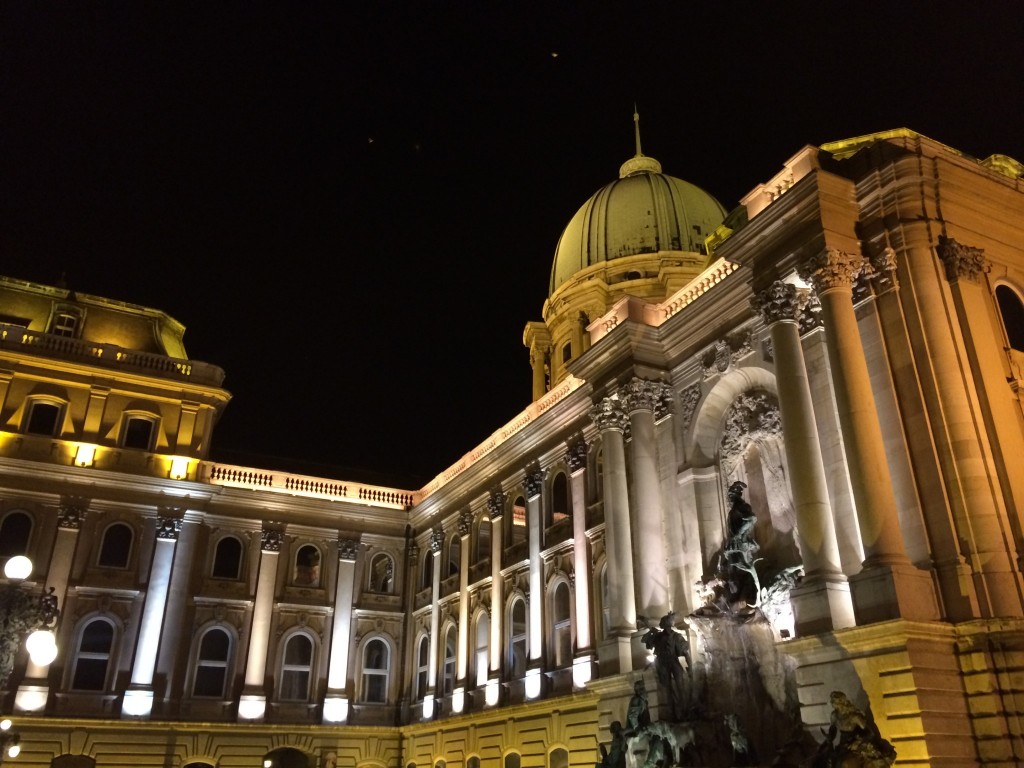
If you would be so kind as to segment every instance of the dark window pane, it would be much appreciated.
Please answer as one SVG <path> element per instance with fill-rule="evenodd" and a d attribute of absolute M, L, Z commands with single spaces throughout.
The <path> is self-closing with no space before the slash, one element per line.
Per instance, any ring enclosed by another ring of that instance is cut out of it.
<path fill-rule="evenodd" d="M 242 546 L 238 539 L 231 537 L 226 537 L 217 542 L 212 574 L 214 578 L 236 579 L 239 577 L 242 551 Z"/>
<path fill-rule="evenodd" d="M 21 512 L 11 512 L 5 517 L 0 525 L 0 557 L 8 557 L 26 554 L 33 520 L 26 514 Z"/>
<path fill-rule="evenodd" d="M 212 661 L 227 662 L 230 646 L 230 640 L 226 632 L 215 629 L 209 631 L 205 634 L 201 643 L 200 652 L 200 659 L 203 661 Z"/>
<path fill-rule="evenodd" d="M 309 674 L 307 671 L 293 670 L 287 670 L 282 673 L 281 682 L 281 691 L 280 698 L 284 700 L 306 700 L 308 696 L 308 688 Z"/>
<path fill-rule="evenodd" d="M 81 653 L 100 653 L 109 654 L 113 640 L 113 627 L 107 621 L 97 620 L 90 623 L 83 632 L 79 648 Z"/>
<path fill-rule="evenodd" d="M 312 642 L 304 635 L 295 635 L 289 640 L 285 650 L 284 661 L 285 665 L 301 665 L 306 666 L 310 665 L 312 657 Z"/>
<path fill-rule="evenodd" d="M 27 433 L 53 436 L 56 432 L 61 410 L 59 406 L 49 403 L 36 402 L 32 404 L 26 429 Z"/>
<path fill-rule="evenodd" d="M 127 567 L 133 535 L 131 530 L 128 526 L 121 524 L 115 524 L 106 529 L 99 558 L 99 566 L 110 567 L 122 568 Z"/>
<path fill-rule="evenodd" d="M 226 672 L 226 667 L 201 666 L 197 668 L 193 691 L 193 695 L 199 697 L 210 697 L 223 698 Z"/>
<path fill-rule="evenodd" d="M 129 418 L 126 425 L 124 434 L 123 443 L 124 447 L 148 450 L 151 446 L 151 439 L 154 426 L 152 420 L 141 418 Z"/>

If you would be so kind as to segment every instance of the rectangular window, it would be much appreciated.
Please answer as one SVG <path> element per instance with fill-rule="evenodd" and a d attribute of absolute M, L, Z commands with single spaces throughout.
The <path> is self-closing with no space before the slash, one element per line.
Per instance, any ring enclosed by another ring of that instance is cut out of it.
<path fill-rule="evenodd" d="M 566 363 L 570 361 L 572 356 L 571 345 L 571 341 L 565 343 L 562 348 L 562 362 Z"/>
<path fill-rule="evenodd" d="M 51 334 L 67 337 L 76 337 L 79 320 L 78 315 L 68 312 L 62 312 L 57 314 L 54 318 L 51 330 Z"/>

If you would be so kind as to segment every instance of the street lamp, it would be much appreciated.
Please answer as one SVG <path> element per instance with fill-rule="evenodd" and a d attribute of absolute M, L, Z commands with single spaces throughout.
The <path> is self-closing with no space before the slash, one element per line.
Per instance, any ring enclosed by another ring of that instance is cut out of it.
<path fill-rule="evenodd" d="M 4 688 L 13 670 L 16 654 L 23 638 L 32 661 L 39 666 L 45 666 L 53 661 L 57 653 L 56 641 L 53 630 L 60 615 L 52 586 L 45 594 L 38 595 L 21 583 L 32 574 L 32 563 L 26 556 L 15 556 L 8 560 L 3 570 L 8 582 L 0 590 L 0 688 Z"/>

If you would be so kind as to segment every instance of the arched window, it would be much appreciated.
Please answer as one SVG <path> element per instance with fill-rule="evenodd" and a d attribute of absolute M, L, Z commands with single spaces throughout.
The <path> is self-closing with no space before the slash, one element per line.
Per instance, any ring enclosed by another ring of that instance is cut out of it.
<path fill-rule="evenodd" d="M 599 594 L 602 623 L 602 631 L 605 638 L 610 637 L 611 633 L 611 623 L 610 596 L 608 578 L 608 568 L 606 562 L 601 569 L 600 576 L 600 594 Z"/>
<path fill-rule="evenodd" d="M 455 626 L 449 626 L 445 634 L 444 651 L 444 656 L 442 668 L 442 695 L 450 695 L 454 690 L 456 675 L 456 656 L 457 652 L 456 631 Z"/>
<path fill-rule="evenodd" d="M 489 646 L 490 634 L 489 617 L 487 613 L 481 612 L 478 617 L 476 624 L 474 660 L 475 681 L 478 687 L 485 685 L 487 681 L 489 668 Z"/>
<path fill-rule="evenodd" d="M 568 482 L 565 473 L 559 472 L 555 477 L 552 484 L 551 507 L 551 518 L 548 524 L 556 524 L 569 518 L 571 511 Z"/>
<path fill-rule="evenodd" d="M 306 544 L 299 548 L 296 554 L 293 575 L 293 585 L 304 586 L 319 587 L 320 583 L 320 564 L 321 556 L 318 548 L 310 544 Z"/>
<path fill-rule="evenodd" d="M 517 597 L 512 600 L 509 612 L 510 620 L 508 626 L 508 660 L 509 676 L 514 679 L 524 677 L 526 670 L 528 647 L 527 624 L 527 617 L 525 601 L 521 597 Z"/>
<path fill-rule="evenodd" d="M 515 752 L 510 752 L 504 756 L 503 768 L 521 768 L 521 757 L 519 753 Z"/>
<path fill-rule="evenodd" d="M 107 689 L 107 680 L 115 632 L 113 624 L 108 620 L 101 618 L 94 618 L 84 625 L 81 631 L 75 657 L 71 688 L 75 690 L 90 691 L 103 691 Z"/>
<path fill-rule="evenodd" d="M 510 544 L 513 545 L 523 542 L 527 540 L 527 514 L 525 498 L 520 495 L 514 501 L 511 509 L 510 520 Z"/>
<path fill-rule="evenodd" d="M 195 665 L 192 693 L 193 697 L 208 697 L 226 699 L 225 690 L 232 647 L 232 640 L 228 632 L 221 628 L 214 627 L 207 630 L 201 637 Z"/>
<path fill-rule="evenodd" d="M 427 694 L 428 684 L 429 660 L 429 638 L 426 636 L 421 637 L 418 645 L 416 667 L 415 700 L 423 700 Z"/>
<path fill-rule="evenodd" d="M 466 762 L 466 768 L 480 768 L 480 760 L 479 756 L 474 755 L 469 757 Z"/>
<path fill-rule="evenodd" d="M 421 567 L 421 572 L 420 589 L 432 587 L 434 560 L 434 552 L 428 548 L 424 555 Z"/>
<path fill-rule="evenodd" d="M 387 643 L 379 638 L 375 638 L 366 643 L 363 654 L 362 675 L 362 701 L 366 703 L 387 703 L 389 683 L 390 649 Z"/>
<path fill-rule="evenodd" d="M 306 701 L 309 697 L 310 683 L 312 675 L 313 651 L 314 646 L 311 638 L 304 633 L 299 632 L 290 636 L 285 644 L 282 659 L 280 683 L 280 699 L 287 701 Z"/>
<path fill-rule="evenodd" d="M 371 559 L 369 570 L 369 590 L 376 593 L 391 594 L 394 590 L 394 562 L 388 554 L 378 553 Z"/>
<path fill-rule="evenodd" d="M 1024 304 L 1016 292 L 1007 285 L 998 285 L 995 290 L 996 298 L 1009 346 L 1013 349 L 1024 352 Z"/>
<path fill-rule="evenodd" d="M 455 575 L 459 573 L 461 562 L 461 537 L 456 534 L 450 538 L 448 548 L 448 568 L 449 576 Z"/>
<path fill-rule="evenodd" d="M 7 513 L 0 523 L 0 558 L 7 558 L 27 553 L 33 521 L 27 513 L 15 510 Z"/>
<path fill-rule="evenodd" d="M 554 662 L 557 667 L 564 667 L 572 664 L 572 638 L 571 615 L 571 603 L 569 585 L 564 581 L 559 581 L 553 590 L 551 611 L 552 619 Z"/>
<path fill-rule="evenodd" d="M 489 519 L 482 519 L 479 524 L 477 531 L 476 544 L 476 554 L 475 563 L 481 563 L 489 559 L 491 555 L 491 523 Z"/>
<path fill-rule="evenodd" d="M 53 400 L 33 399 L 28 402 L 26 418 L 23 429 L 25 433 L 48 436 L 54 436 L 58 434 L 60 429 L 64 407 L 62 403 Z"/>
<path fill-rule="evenodd" d="M 568 751 L 563 748 L 555 748 L 549 753 L 548 760 L 548 768 L 569 768 L 569 758 Z"/>
<path fill-rule="evenodd" d="M 216 544 L 211 575 L 215 578 L 237 580 L 241 574 L 241 568 L 243 548 L 239 539 L 233 536 L 223 536 Z"/>
<path fill-rule="evenodd" d="M 127 525 L 122 523 L 115 523 L 107 527 L 103 535 L 98 561 L 98 565 L 102 567 L 119 568 L 126 568 L 129 563 L 132 544 L 134 536 L 132 529 Z"/>
<path fill-rule="evenodd" d="M 156 423 L 154 417 L 146 415 L 125 415 L 120 440 L 120 444 L 124 447 L 151 451 Z"/>

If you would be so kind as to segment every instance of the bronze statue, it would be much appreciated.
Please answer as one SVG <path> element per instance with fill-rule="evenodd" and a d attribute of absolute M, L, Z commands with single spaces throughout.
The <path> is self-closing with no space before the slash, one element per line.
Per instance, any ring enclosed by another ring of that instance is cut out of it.
<path fill-rule="evenodd" d="M 841 691 L 833 691 L 830 695 L 830 702 L 833 708 L 830 719 L 830 727 L 812 763 L 813 768 L 887 768 L 895 761 L 896 753 L 891 743 L 882 737 L 870 716 L 855 706 L 851 700 Z"/>
<path fill-rule="evenodd" d="M 686 659 L 688 668 L 692 666 L 688 641 L 683 635 L 675 630 L 674 625 L 675 612 L 670 612 L 661 618 L 658 627 L 652 627 L 644 617 L 638 617 L 647 630 L 642 639 L 646 648 L 654 650 L 655 666 L 660 686 L 667 692 L 671 715 L 669 719 L 680 721 L 683 717 L 683 685 L 687 675 L 679 660 L 680 655 Z"/>

